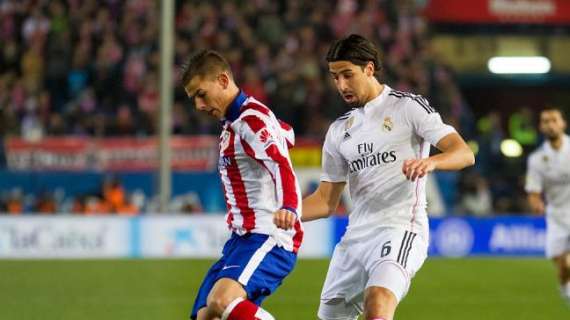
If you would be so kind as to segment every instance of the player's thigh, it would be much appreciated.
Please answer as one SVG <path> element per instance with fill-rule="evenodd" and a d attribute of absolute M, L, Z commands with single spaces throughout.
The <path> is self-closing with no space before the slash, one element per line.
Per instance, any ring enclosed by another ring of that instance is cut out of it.
<path fill-rule="evenodd" d="M 263 247 L 255 254 L 246 266 L 238 280 L 243 285 L 249 299 L 254 303 L 259 305 L 281 285 L 283 281 L 291 272 L 296 264 L 297 258 L 296 254 L 281 247 L 274 245 L 271 249 L 266 252 L 263 256 L 259 253 L 263 253 Z M 265 245 L 272 242 L 271 237 L 266 241 Z"/>
<path fill-rule="evenodd" d="M 347 301 L 351 301 L 358 296 L 362 296 L 367 278 L 365 270 L 360 262 L 350 254 L 356 249 L 352 245 L 349 247 L 341 243 L 336 246 L 331 259 L 329 263 L 329 267 L 326 276 L 321 295 L 321 301 L 325 302 L 339 298 L 343 298 Z"/>
<path fill-rule="evenodd" d="M 368 280 L 366 284 L 366 288 L 373 287 L 379 287 L 388 289 L 393 293 L 397 300 L 397 302 L 401 301 L 408 291 L 413 277 L 423 264 L 427 256 L 427 243 L 424 236 L 418 234 L 407 230 L 392 229 L 386 230 L 378 238 L 378 242 L 369 248 L 370 253 L 365 262 L 368 274 Z"/>
<path fill-rule="evenodd" d="M 565 255 L 565 253 L 570 252 L 570 229 L 555 219 L 551 218 L 547 218 L 546 243 L 545 253 L 548 258 L 552 259 L 556 257 L 561 257 Z"/>
<path fill-rule="evenodd" d="M 210 308 L 218 314 L 221 314 L 226 308 L 229 304 L 237 298 L 247 298 L 246 292 L 240 283 L 235 280 L 227 278 L 222 278 L 217 280 L 209 294 L 207 301 L 208 308 Z"/>
<path fill-rule="evenodd" d="M 352 302 L 348 302 L 342 298 L 338 298 L 325 301 L 321 301 L 318 311 L 318 319 L 323 320 L 356 320 L 362 312 L 361 306 L 357 303 Z"/>
<path fill-rule="evenodd" d="M 218 278 L 218 273 L 222 270 L 225 263 L 225 259 L 223 256 L 222 258 L 212 265 L 212 266 L 208 271 L 199 289 L 192 309 L 190 319 L 196 319 L 198 315 L 199 310 L 204 309 L 207 305 L 207 301 L 208 297 Z"/>
<path fill-rule="evenodd" d="M 232 279 L 243 287 L 247 295 L 247 299 L 260 306 L 262 301 L 279 287 L 283 280 L 293 269 L 296 263 L 297 257 L 295 253 L 288 251 L 277 245 L 277 241 L 271 236 L 259 234 L 249 234 L 238 238 L 236 247 L 226 257 L 226 263 L 222 269 L 218 274 L 218 279 L 226 278 Z"/>

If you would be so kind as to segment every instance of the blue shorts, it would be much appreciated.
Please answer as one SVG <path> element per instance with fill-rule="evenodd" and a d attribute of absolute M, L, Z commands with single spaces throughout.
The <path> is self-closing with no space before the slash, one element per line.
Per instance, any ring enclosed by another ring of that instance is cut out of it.
<path fill-rule="evenodd" d="M 217 280 L 224 278 L 229 278 L 237 281 L 242 284 L 247 294 L 248 299 L 259 306 L 264 299 L 276 290 L 283 280 L 292 270 L 296 262 L 297 255 L 276 245 L 275 240 L 267 235 L 259 234 L 248 234 L 241 236 L 234 233 L 224 246 L 221 257 L 209 270 L 200 288 L 191 313 L 191 319 L 196 319 L 198 311 L 207 305 L 207 297 Z"/>

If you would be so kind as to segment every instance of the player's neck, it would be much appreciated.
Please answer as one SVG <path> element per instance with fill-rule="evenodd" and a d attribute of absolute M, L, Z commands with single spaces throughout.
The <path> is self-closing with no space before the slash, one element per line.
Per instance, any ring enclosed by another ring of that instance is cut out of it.
<path fill-rule="evenodd" d="M 228 110 L 230 106 L 235 99 L 239 95 L 240 91 L 236 84 L 232 82 L 230 82 L 226 99 L 225 107 L 223 111 L 225 117 L 228 112 Z"/>
<path fill-rule="evenodd" d="M 375 78 L 371 85 L 369 92 L 368 99 L 366 99 L 365 104 L 369 102 L 377 97 L 382 93 L 384 89 L 384 85 L 380 84 Z"/>
<path fill-rule="evenodd" d="M 562 146 L 563 140 L 563 135 L 560 135 L 556 137 L 548 140 L 551 146 L 554 150 L 560 150 Z"/>

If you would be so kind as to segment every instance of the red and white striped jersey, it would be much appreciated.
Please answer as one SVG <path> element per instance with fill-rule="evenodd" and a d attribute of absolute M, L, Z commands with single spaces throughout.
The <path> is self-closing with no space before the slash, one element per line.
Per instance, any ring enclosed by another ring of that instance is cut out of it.
<path fill-rule="evenodd" d="M 303 237 L 303 229 L 300 221 L 302 200 L 300 187 L 292 168 L 288 149 L 294 145 L 294 134 L 291 127 L 277 119 L 270 109 L 254 98 L 240 93 L 228 108 L 220 139 L 220 155 L 218 167 L 221 178 L 228 210 L 227 219 L 229 228 L 237 234 L 256 233 L 273 235 L 280 246 L 290 251 L 297 252 Z M 296 213 L 298 218 L 293 229 L 287 231 L 277 228 L 273 221 L 273 213 L 282 207 Z"/>

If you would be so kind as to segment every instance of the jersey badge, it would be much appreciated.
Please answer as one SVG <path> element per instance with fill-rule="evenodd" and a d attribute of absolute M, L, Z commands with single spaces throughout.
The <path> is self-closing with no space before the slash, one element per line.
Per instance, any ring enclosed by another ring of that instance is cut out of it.
<path fill-rule="evenodd" d="M 388 132 L 392 131 L 393 127 L 393 123 L 391 118 L 389 117 L 385 117 L 384 120 L 382 127 L 383 131 Z"/>
<path fill-rule="evenodd" d="M 351 117 L 346 121 L 345 126 L 345 131 L 348 131 L 352 126 L 354 121 L 354 117 L 355 116 Z"/>
<path fill-rule="evenodd" d="M 228 148 L 229 144 L 230 132 L 226 130 L 226 131 L 223 132 L 221 138 L 220 147 L 222 152 L 226 150 Z"/>

